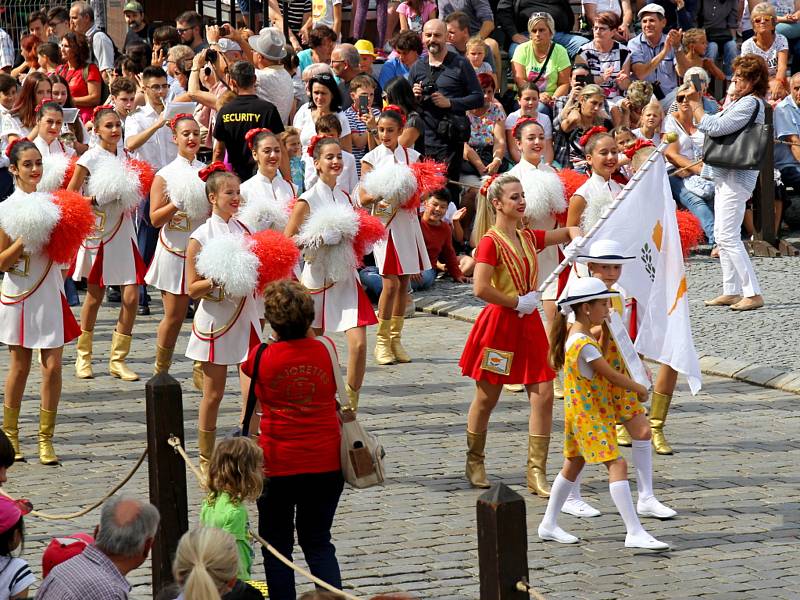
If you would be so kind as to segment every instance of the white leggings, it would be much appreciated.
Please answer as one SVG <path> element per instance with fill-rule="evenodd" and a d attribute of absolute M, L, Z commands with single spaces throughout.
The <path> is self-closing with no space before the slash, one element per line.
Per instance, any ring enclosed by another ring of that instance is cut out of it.
<path fill-rule="evenodd" d="M 751 195 L 749 191 L 736 182 L 734 172 L 726 177 L 715 182 L 714 218 L 714 236 L 718 247 L 723 279 L 723 295 L 742 295 L 746 297 L 761 295 L 761 290 L 753 267 L 741 238 L 741 229 L 747 201 Z"/>

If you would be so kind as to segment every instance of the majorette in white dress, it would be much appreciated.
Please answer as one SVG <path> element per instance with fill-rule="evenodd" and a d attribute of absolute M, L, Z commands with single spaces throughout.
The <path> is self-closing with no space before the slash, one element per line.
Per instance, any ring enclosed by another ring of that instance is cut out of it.
<path fill-rule="evenodd" d="M 0 290 L 0 343 L 28 348 L 58 348 L 78 337 L 80 329 L 69 307 L 64 294 L 63 279 L 59 265 L 51 261 L 43 250 L 33 253 L 25 250 L 14 265 L 5 273 Z M 11 207 L 14 202 L 24 201 L 27 194 L 17 189 L 7 200 L 0 204 L 0 211 Z"/>
<path fill-rule="evenodd" d="M 517 177 L 523 185 L 525 196 L 526 204 L 541 202 L 547 202 L 540 197 L 536 189 L 527 189 L 525 182 L 525 174 L 538 171 L 550 175 L 558 180 L 555 169 L 544 163 L 537 167 L 523 158 L 520 162 L 509 170 L 508 174 Z M 540 250 L 537 256 L 540 282 L 548 276 L 560 264 L 558 246 L 553 245 Z M 549 207 L 542 206 L 543 210 L 535 211 L 542 216 L 528 223 L 528 227 L 535 230 L 552 230 L 559 227 L 554 214 L 544 209 Z M 557 300 L 558 279 L 555 279 L 545 290 L 542 297 L 543 300 Z M 566 200 L 563 207 L 566 208 Z"/>
<path fill-rule="evenodd" d="M 190 162 L 180 155 L 170 163 L 155 174 L 165 181 L 165 194 L 179 209 L 166 224 L 160 228 L 158 243 L 151 263 L 145 277 L 145 282 L 157 289 L 177 295 L 188 294 L 186 279 L 186 250 L 191 234 L 206 221 L 212 208 L 205 195 L 205 183 L 199 178 L 198 173 L 205 165 L 197 160 Z M 182 193 L 193 194 L 196 198 L 185 198 L 195 206 L 206 206 L 205 211 L 187 209 L 179 202 L 171 198 L 176 192 L 170 194 L 171 188 L 182 183 Z M 197 185 L 189 188 L 185 184 L 197 180 Z"/>
<path fill-rule="evenodd" d="M 92 206 L 96 219 L 95 231 L 83 242 L 78 252 L 72 278 L 79 282 L 84 276 L 91 283 L 103 286 L 118 285 L 141 284 L 146 270 L 138 249 L 133 219 L 130 211 L 123 209 L 118 202 L 113 201 L 101 206 Z M 78 160 L 77 164 L 87 169 L 90 178 L 99 161 L 107 157 L 116 158 L 120 164 L 120 177 L 125 177 L 122 165 L 123 156 L 111 153 L 98 145 L 90 147 Z M 108 162 L 103 160 L 103 168 L 108 168 Z M 85 190 L 88 180 L 84 184 Z"/>
<path fill-rule="evenodd" d="M 195 311 L 190 339 L 186 351 L 186 356 L 190 359 L 222 365 L 237 365 L 245 361 L 251 346 L 261 341 L 261 331 L 255 298 L 253 294 L 238 298 L 230 297 L 220 288 L 216 287 L 201 299 Z M 229 234 L 245 235 L 251 232 L 234 217 L 227 222 L 216 214 L 212 214 L 205 223 L 199 226 L 190 236 L 204 246 L 212 237 Z"/>
<path fill-rule="evenodd" d="M 328 332 L 349 330 L 355 327 L 371 325 L 377 322 L 372 306 L 362 287 L 357 273 L 355 269 L 344 279 L 334 282 L 330 281 L 323 269 L 311 262 L 305 262 L 300 281 L 310 292 L 314 301 L 315 311 L 314 328 L 322 329 Z M 330 203 L 351 204 L 350 198 L 337 186 L 332 189 L 320 179 L 311 189 L 302 194 L 301 198 L 307 202 L 311 213 Z"/>
<path fill-rule="evenodd" d="M 240 192 L 244 202 L 238 213 L 237 217 L 249 227 L 256 231 L 271 229 L 282 232 L 286 225 L 291 209 L 291 204 L 296 196 L 296 191 L 293 185 L 285 180 L 278 172 L 272 181 L 258 171 L 254 176 L 241 184 Z M 247 214 L 260 217 L 257 223 L 247 219 Z M 269 218 L 272 216 L 281 216 L 281 220 Z M 265 204 L 263 210 L 258 209 Z"/>
<path fill-rule="evenodd" d="M 588 232 L 598 221 L 607 208 L 619 194 L 622 190 L 622 186 L 614 180 L 607 180 L 596 174 L 592 174 L 590 178 L 576 190 L 575 194 L 584 198 L 586 205 L 579 224 L 584 233 Z M 570 279 L 576 271 L 579 277 L 590 276 L 586 265 L 575 262 Z"/>
<path fill-rule="evenodd" d="M 373 214 L 381 219 L 388 232 L 387 238 L 376 243 L 373 249 L 373 255 L 380 274 L 385 275 L 414 275 L 431 268 L 430 262 L 419 222 L 419 216 L 416 209 L 393 208 L 379 201 L 373 207 Z M 361 160 L 372 166 L 373 170 L 379 170 L 383 165 L 399 163 L 410 165 L 418 161 L 420 154 L 413 149 L 407 149 L 400 145 L 393 151 L 381 144 L 366 154 Z"/>

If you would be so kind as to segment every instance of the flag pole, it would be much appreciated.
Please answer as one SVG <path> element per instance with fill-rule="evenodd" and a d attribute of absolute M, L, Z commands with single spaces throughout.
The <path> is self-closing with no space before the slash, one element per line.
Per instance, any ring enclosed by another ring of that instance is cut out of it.
<path fill-rule="evenodd" d="M 575 247 L 576 252 L 583 249 L 596 232 L 638 183 L 657 158 L 662 156 L 667 146 L 678 139 L 677 133 L 670 132 L 665 134 L 655 151 L 650 155 L 640 168 L 628 182 L 620 193 L 606 209 L 598 220 L 582 238 Z M 563 260 L 538 288 L 539 293 L 543 293 L 547 288 L 573 261 L 575 257 L 565 257 Z"/>

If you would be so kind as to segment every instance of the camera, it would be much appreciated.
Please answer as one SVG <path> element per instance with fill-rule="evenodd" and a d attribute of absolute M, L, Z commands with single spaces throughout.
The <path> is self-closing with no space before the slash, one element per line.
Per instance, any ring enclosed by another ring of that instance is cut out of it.
<path fill-rule="evenodd" d="M 430 100 L 432 94 L 438 91 L 437 84 L 430 82 L 422 84 L 422 91 L 423 101 L 427 101 Z"/>
<path fill-rule="evenodd" d="M 216 50 L 212 49 L 207 49 L 206 52 L 206 60 L 212 63 L 216 63 L 216 62 L 218 58 L 218 53 Z"/>

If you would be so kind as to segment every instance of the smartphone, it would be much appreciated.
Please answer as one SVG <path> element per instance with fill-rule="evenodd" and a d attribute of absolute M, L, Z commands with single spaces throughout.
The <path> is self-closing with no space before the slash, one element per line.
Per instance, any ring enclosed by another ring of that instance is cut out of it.
<path fill-rule="evenodd" d="M 359 98 L 359 104 L 358 108 L 359 114 L 367 114 L 369 111 L 369 98 L 365 95 L 361 95 Z"/>
<path fill-rule="evenodd" d="M 208 49 L 207 51 L 206 49 L 206 59 L 207 61 L 215 64 L 218 58 L 218 53 L 216 50 L 212 49 Z"/>
<path fill-rule="evenodd" d="M 696 91 L 700 91 L 702 85 L 700 76 L 697 74 L 693 74 L 690 79 L 693 86 Z"/>
<path fill-rule="evenodd" d="M 587 74 L 585 75 L 576 75 L 576 84 L 579 84 L 583 86 L 589 85 L 595 82 L 591 74 Z"/>

